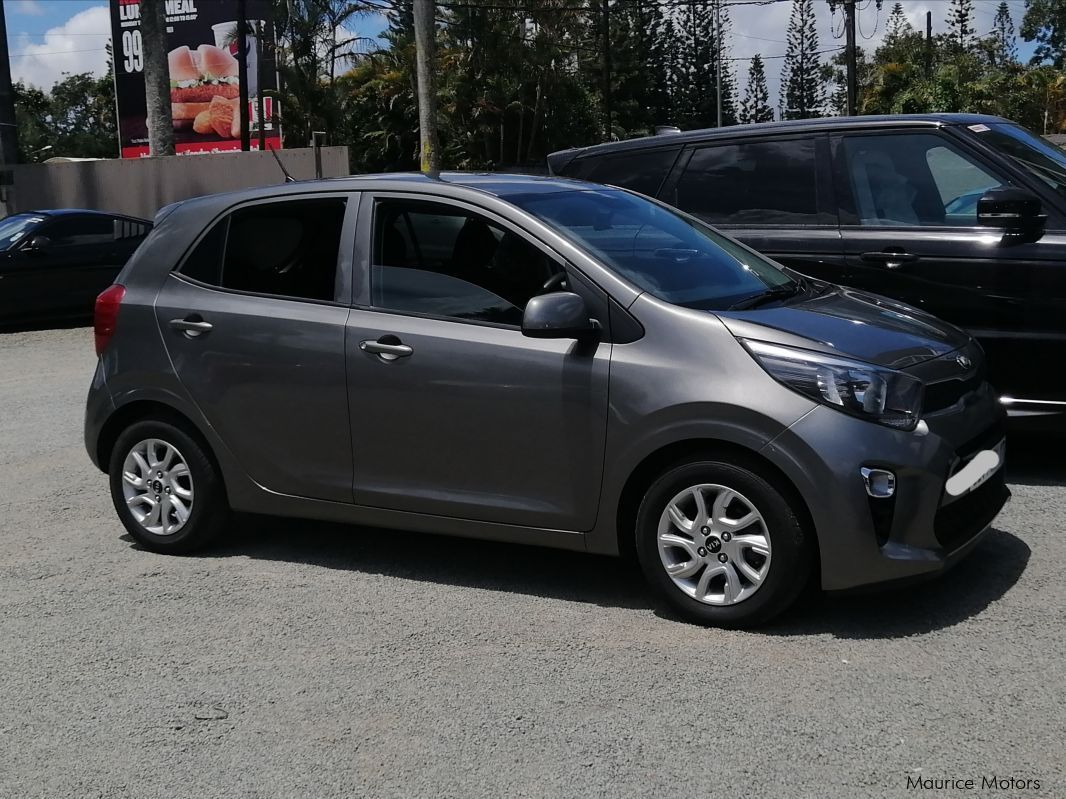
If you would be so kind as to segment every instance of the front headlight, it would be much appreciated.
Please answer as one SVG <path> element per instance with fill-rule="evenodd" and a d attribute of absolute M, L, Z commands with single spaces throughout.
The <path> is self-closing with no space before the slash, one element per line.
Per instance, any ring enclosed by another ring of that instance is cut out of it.
<path fill-rule="evenodd" d="M 787 346 L 742 339 L 742 344 L 756 360 L 773 378 L 794 391 L 852 415 L 902 430 L 913 430 L 919 419 L 924 386 L 921 380 L 905 373 L 867 363 Z"/>

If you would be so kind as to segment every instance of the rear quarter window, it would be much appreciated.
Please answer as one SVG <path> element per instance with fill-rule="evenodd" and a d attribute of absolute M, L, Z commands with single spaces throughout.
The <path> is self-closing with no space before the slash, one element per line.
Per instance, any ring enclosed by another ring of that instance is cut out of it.
<path fill-rule="evenodd" d="M 625 188 L 652 197 L 656 196 L 672 167 L 680 151 L 680 146 L 652 150 L 636 151 L 579 159 L 564 171 L 564 176 Z"/>

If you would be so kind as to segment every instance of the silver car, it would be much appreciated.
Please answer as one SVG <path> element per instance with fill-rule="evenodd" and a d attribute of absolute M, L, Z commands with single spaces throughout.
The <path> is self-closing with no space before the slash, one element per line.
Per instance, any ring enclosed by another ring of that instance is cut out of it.
<path fill-rule="evenodd" d="M 169 207 L 95 310 L 98 364 L 87 402 L 85 441 L 92 461 L 109 474 L 114 505 L 126 529 L 142 546 L 160 553 L 186 553 L 206 544 L 226 528 L 230 509 L 541 545 L 638 558 L 649 581 L 686 618 L 726 627 L 762 623 L 790 606 L 810 580 L 831 591 L 935 575 L 973 548 L 1009 496 L 1003 480 L 1003 412 L 986 380 L 983 352 L 967 334 L 909 306 L 808 278 L 779 266 L 685 214 L 631 192 L 563 179 L 458 174 L 439 177 L 392 175 L 293 184 L 196 199 Z"/>

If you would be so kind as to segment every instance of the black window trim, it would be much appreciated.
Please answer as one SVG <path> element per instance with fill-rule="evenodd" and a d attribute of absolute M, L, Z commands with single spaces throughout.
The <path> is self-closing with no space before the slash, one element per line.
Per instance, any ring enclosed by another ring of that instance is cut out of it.
<path fill-rule="evenodd" d="M 226 294 L 329 306 L 350 307 L 353 294 L 353 241 L 355 237 L 362 191 L 328 191 L 286 194 L 257 198 L 228 206 L 213 216 L 185 250 L 170 271 L 170 276 L 177 278 L 188 284 Z M 342 199 L 346 203 L 344 216 L 342 220 L 335 279 L 335 292 L 333 300 L 306 298 L 235 289 L 216 285 L 185 275 L 181 271 L 191 255 L 217 224 L 224 220 L 227 226 L 226 239 L 223 244 L 223 254 L 228 241 L 230 219 L 235 212 L 258 205 L 280 202 L 321 199 Z"/>
<path fill-rule="evenodd" d="M 839 227 L 838 205 L 835 181 L 829 163 L 830 133 L 821 131 L 804 133 L 791 131 L 786 133 L 766 133 L 733 137 L 717 136 L 705 140 L 686 143 L 670 174 L 661 187 L 657 198 L 677 209 L 690 213 L 676 204 L 676 189 L 696 151 L 712 147 L 735 146 L 791 141 L 813 141 L 815 145 L 815 156 L 814 161 L 816 184 L 817 213 L 836 220 L 824 223 L 798 222 L 789 224 L 773 223 L 741 223 L 700 221 L 722 230 L 790 230 L 798 227 L 834 230 Z"/>
<path fill-rule="evenodd" d="M 464 199 L 412 190 L 408 191 L 368 191 L 365 204 L 361 211 L 358 227 L 359 235 L 356 257 L 362 269 L 361 285 L 353 289 L 352 309 L 356 310 L 494 328 L 516 332 L 521 335 L 521 327 L 503 323 L 379 307 L 372 304 L 371 271 L 377 210 L 380 203 L 395 200 L 434 205 L 452 205 L 461 210 L 483 216 L 489 221 L 521 237 L 560 265 L 570 275 L 576 275 L 584 284 L 581 288 L 587 293 L 598 295 L 604 308 L 607 304 L 608 293 L 594 282 L 570 261 L 540 239 L 494 211 Z M 602 327 L 601 341 L 611 342 L 609 318 L 597 319 Z"/>
<path fill-rule="evenodd" d="M 974 161 L 981 167 L 1008 186 L 1019 185 L 1015 175 L 994 163 L 983 153 L 970 145 L 964 138 L 950 133 L 950 128 L 943 126 L 915 127 L 911 126 L 893 126 L 840 131 L 831 133 L 831 147 L 832 169 L 835 187 L 841 231 L 906 231 L 929 230 L 973 231 L 977 229 L 994 230 L 980 225 L 895 225 L 873 226 L 860 224 L 843 146 L 844 138 L 895 135 L 930 135 L 941 138 Z"/>

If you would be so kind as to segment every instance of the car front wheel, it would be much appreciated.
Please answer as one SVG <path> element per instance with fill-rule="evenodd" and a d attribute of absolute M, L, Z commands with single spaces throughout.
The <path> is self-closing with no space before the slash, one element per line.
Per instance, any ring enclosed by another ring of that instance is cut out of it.
<path fill-rule="evenodd" d="M 119 437 L 112 451 L 109 468 L 111 494 L 116 511 L 130 535 L 147 549 L 162 553 L 187 553 L 204 546 L 220 533 L 229 516 L 228 502 L 216 468 L 202 446 L 180 428 L 164 421 L 141 421 L 130 426 Z"/>
<path fill-rule="evenodd" d="M 704 624 L 726 627 L 749 627 L 768 621 L 792 604 L 805 586 L 813 566 L 813 545 L 797 511 L 775 483 L 755 470 L 724 462 L 709 460 L 683 464 L 667 471 L 650 486 L 640 507 L 637 520 L 637 553 L 646 578 L 685 617 Z"/>

